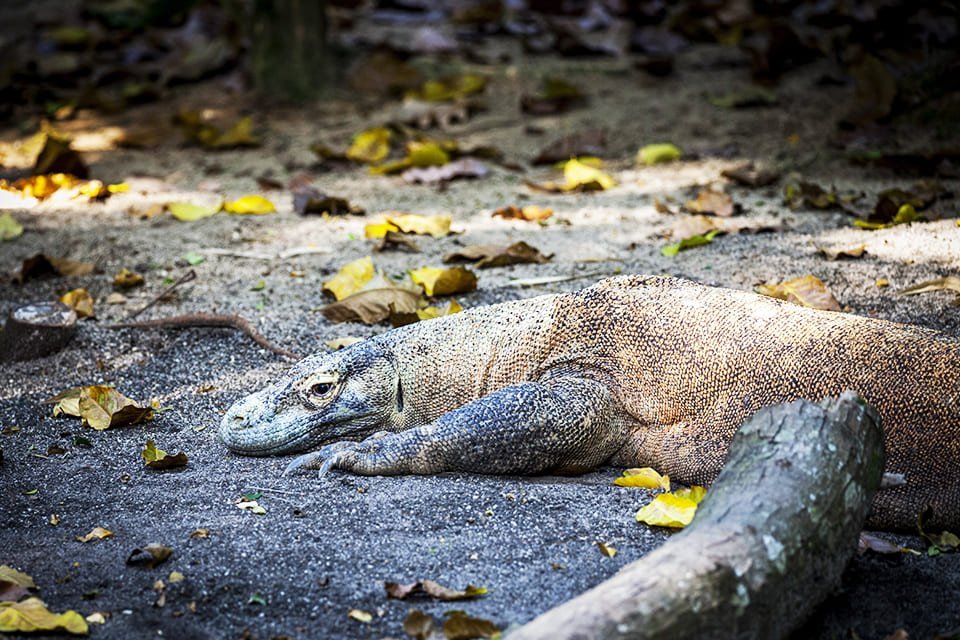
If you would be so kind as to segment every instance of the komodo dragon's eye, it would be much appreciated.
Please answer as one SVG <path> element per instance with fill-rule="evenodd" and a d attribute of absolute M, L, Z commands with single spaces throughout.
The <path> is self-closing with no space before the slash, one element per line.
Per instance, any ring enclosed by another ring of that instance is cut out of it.
<path fill-rule="evenodd" d="M 323 396 L 327 394 L 333 387 L 332 383 L 316 383 L 311 386 L 310 389 L 311 394 L 318 396 Z"/>

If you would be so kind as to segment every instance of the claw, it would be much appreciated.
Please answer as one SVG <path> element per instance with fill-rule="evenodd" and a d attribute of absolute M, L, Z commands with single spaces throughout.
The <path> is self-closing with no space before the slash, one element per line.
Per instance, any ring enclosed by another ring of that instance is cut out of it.
<path fill-rule="evenodd" d="M 319 469 L 319 477 L 322 478 L 341 461 L 343 457 L 340 453 L 336 453 L 324 460 Z"/>
<path fill-rule="evenodd" d="M 324 458 L 324 454 L 323 450 L 311 452 L 299 456 L 289 463 L 282 473 L 282 477 L 286 477 L 298 469 L 303 468 L 314 468 L 318 460 Z"/>

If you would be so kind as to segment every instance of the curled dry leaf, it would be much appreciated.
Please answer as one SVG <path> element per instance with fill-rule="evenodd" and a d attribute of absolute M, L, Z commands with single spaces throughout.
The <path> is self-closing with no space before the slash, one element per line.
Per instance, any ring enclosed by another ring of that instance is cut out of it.
<path fill-rule="evenodd" d="M 406 144 L 407 155 L 399 160 L 370 167 L 370 173 L 377 175 L 384 175 L 398 173 L 412 167 L 428 167 L 441 166 L 450 162 L 450 145 L 446 145 L 430 140 L 424 141 L 411 141 Z"/>
<path fill-rule="evenodd" d="M 152 419 L 154 410 L 148 406 L 142 406 L 135 401 L 125 396 L 112 387 L 102 386 L 89 386 L 70 389 L 43 402 L 55 405 L 53 411 L 54 418 L 62 414 L 81 418 L 83 426 L 89 426 L 97 430 L 103 430 L 110 427 L 125 426 Z"/>
<path fill-rule="evenodd" d="M 464 589 L 460 590 L 449 588 L 431 580 L 422 580 L 407 584 L 403 584 L 389 581 L 384 583 L 386 594 L 389 598 L 404 599 L 410 596 L 425 595 L 441 601 L 456 601 L 473 599 L 484 595 L 488 592 L 486 588 L 467 585 Z"/>
<path fill-rule="evenodd" d="M 858 245 L 846 246 L 827 246 L 815 245 L 818 252 L 824 255 L 827 259 L 832 261 L 844 258 L 849 258 L 853 259 L 862 257 L 866 251 L 866 245 L 862 243 Z"/>
<path fill-rule="evenodd" d="M 527 186 L 537 191 L 552 193 L 575 193 L 605 190 L 609 189 L 616 185 L 615 180 L 595 166 L 577 158 L 572 158 L 563 164 L 564 183 L 560 184 L 551 182 L 545 183 L 537 183 L 527 180 L 523 181 Z"/>
<path fill-rule="evenodd" d="M 82 318 L 95 316 L 93 297 L 83 288 L 79 288 L 69 291 L 59 298 L 60 302 L 74 310 L 78 317 Z"/>
<path fill-rule="evenodd" d="M 597 542 L 596 544 L 601 554 L 607 557 L 611 558 L 615 557 L 617 553 L 617 549 L 612 545 L 602 542 Z"/>
<path fill-rule="evenodd" d="M 325 307 L 320 312 L 331 322 L 361 322 L 370 325 L 386 320 L 395 314 L 407 314 L 414 313 L 418 310 L 422 296 L 421 289 L 398 284 L 379 274 L 365 284 L 363 289 Z"/>
<path fill-rule="evenodd" d="M 403 622 L 403 631 L 416 640 L 426 640 L 430 637 L 434 630 L 435 625 L 432 617 L 417 609 L 412 609 Z"/>
<path fill-rule="evenodd" d="M 387 233 L 391 231 L 421 235 L 428 235 L 437 238 L 449 235 L 452 222 L 452 216 L 448 214 L 434 215 L 423 215 L 399 212 L 387 214 L 382 222 L 366 224 L 364 228 L 365 237 L 373 239 L 385 237 Z"/>
<path fill-rule="evenodd" d="M 543 255 L 539 250 L 521 241 L 508 246 L 496 245 L 471 245 L 452 253 L 446 255 L 443 259 L 443 263 L 472 262 L 474 267 L 480 269 L 530 263 L 541 264 L 548 262 L 553 255 Z"/>
<path fill-rule="evenodd" d="M 469 270 L 463 267 L 442 268 L 436 267 L 423 267 L 409 271 L 411 280 L 422 287 L 427 296 L 440 296 L 471 292 L 477 289 L 477 276 Z"/>
<path fill-rule="evenodd" d="M 8 633 L 45 631 L 50 632 L 65 632 L 78 635 L 86 635 L 89 631 L 87 623 L 81 615 L 75 611 L 69 610 L 60 614 L 55 614 L 49 611 L 43 601 L 35 597 L 31 597 L 19 602 L 0 602 L 0 632 Z"/>
<path fill-rule="evenodd" d="M 363 131 L 355 135 L 345 154 L 347 158 L 356 162 L 370 164 L 377 164 L 386 159 L 389 154 L 392 135 L 391 131 L 385 127 L 378 127 Z"/>
<path fill-rule="evenodd" d="M 729 217 L 733 215 L 736 207 L 731 196 L 723 192 L 710 189 L 704 189 L 699 191 L 695 200 L 688 201 L 685 206 L 688 211 L 697 214 L 710 214 L 722 217 Z"/>
<path fill-rule="evenodd" d="M 0 565 L 0 601 L 17 601 L 29 594 L 30 590 L 36 590 L 37 588 L 31 576 L 6 565 Z"/>
<path fill-rule="evenodd" d="M 947 276 L 936 279 L 922 282 L 897 292 L 902 295 L 913 295 L 935 291 L 948 290 L 960 294 L 960 276 Z M 954 300 L 954 304 L 960 305 L 960 296 Z"/>
<path fill-rule="evenodd" d="M 622 476 L 614 480 L 614 485 L 625 487 L 636 487 L 650 489 L 657 489 L 669 491 L 671 487 L 670 479 L 668 475 L 663 475 L 648 466 L 643 468 L 633 468 L 624 470 Z"/>
<path fill-rule="evenodd" d="M 549 218 L 553 215 L 553 209 L 546 207 L 542 207 L 535 205 L 528 205 L 521 207 L 510 205 L 496 210 L 492 213 L 492 217 L 500 217 L 506 219 L 514 219 L 537 222 L 542 222 Z"/>
<path fill-rule="evenodd" d="M 817 309 L 837 311 L 841 309 L 839 304 L 824 282 L 812 275 L 807 275 L 777 284 L 766 284 L 755 287 L 758 293 L 808 307 Z"/>
<path fill-rule="evenodd" d="M 181 467 L 187 465 L 188 459 L 185 453 L 181 451 L 175 455 L 171 455 L 164 451 L 156 448 L 153 440 L 148 440 L 141 454 L 145 464 L 148 468 L 160 470 Z"/>
<path fill-rule="evenodd" d="M 18 284 L 22 284 L 29 279 L 33 279 L 54 276 L 82 276 L 91 273 L 95 266 L 91 263 L 69 260 L 70 259 L 51 257 L 44 254 L 36 254 L 31 257 L 23 260 L 20 270 L 13 274 L 11 279 Z"/>
<path fill-rule="evenodd" d="M 77 541 L 85 543 L 95 540 L 105 539 L 114 535 L 112 532 L 100 526 L 94 528 L 88 533 L 82 536 L 75 536 Z"/>
<path fill-rule="evenodd" d="M 403 249 L 417 254 L 420 250 L 415 241 L 399 231 L 387 230 L 379 242 L 373 246 L 373 250 L 378 252 Z"/>
<path fill-rule="evenodd" d="M 123 289 L 127 289 L 142 285 L 143 285 L 145 281 L 143 276 L 124 267 L 115 275 L 113 282 L 114 287 Z"/>
<path fill-rule="evenodd" d="M 473 617 L 461 611 L 453 611 L 445 620 L 443 626 L 443 632 L 447 640 L 471 640 L 477 638 L 490 638 L 501 631 L 493 623 L 487 620 Z"/>
<path fill-rule="evenodd" d="M 257 500 L 250 500 L 243 498 L 234 503 L 236 507 L 242 510 L 248 511 L 256 515 L 265 515 L 267 512 L 265 508 L 259 504 Z"/>
<path fill-rule="evenodd" d="M 172 555 L 173 551 L 171 547 L 157 543 L 149 543 L 149 544 L 136 548 L 130 552 L 126 560 L 127 566 L 137 566 L 149 568 L 154 568 L 167 560 Z"/>
<path fill-rule="evenodd" d="M 336 300 L 341 300 L 361 290 L 375 276 L 375 269 L 371 257 L 365 257 L 353 261 L 343 266 L 335 276 L 323 283 L 323 290 L 332 294 Z"/>
<path fill-rule="evenodd" d="M 760 167 L 756 167 L 753 163 L 748 162 L 720 172 L 722 176 L 735 182 L 743 186 L 756 187 L 766 186 L 775 182 L 780 178 L 779 173 L 773 170 Z"/>
<path fill-rule="evenodd" d="M 373 615 L 369 612 L 354 608 L 347 612 L 348 617 L 363 623 L 369 623 L 373 620 Z"/>

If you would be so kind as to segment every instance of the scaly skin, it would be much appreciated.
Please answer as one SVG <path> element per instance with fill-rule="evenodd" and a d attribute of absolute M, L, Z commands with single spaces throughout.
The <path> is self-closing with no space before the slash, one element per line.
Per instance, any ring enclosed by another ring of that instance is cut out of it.
<path fill-rule="evenodd" d="M 366 475 L 423 474 L 451 471 L 503 474 L 582 471 L 604 464 L 653 467 L 683 483 L 709 483 L 720 470 L 731 437 L 742 421 L 762 407 L 803 398 L 817 401 L 852 388 L 876 408 L 883 419 L 888 472 L 905 474 L 906 485 L 879 492 L 870 525 L 903 530 L 913 526 L 920 509 L 934 507 L 932 526 L 960 526 L 960 341 L 922 328 L 845 314 L 812 310 L 749 293 L 710 287 L 668 277 L 627 276 L 606 280 L 577 293 L 546 296 L 485 307 L 391 331 L 335 353 L 313 355 L 296 364 L 284 378 L 236 403 L 223 418 L 220 435 L 229 449 L 247 456 L 307 452 L 287 468 L 338 468 Z"/>

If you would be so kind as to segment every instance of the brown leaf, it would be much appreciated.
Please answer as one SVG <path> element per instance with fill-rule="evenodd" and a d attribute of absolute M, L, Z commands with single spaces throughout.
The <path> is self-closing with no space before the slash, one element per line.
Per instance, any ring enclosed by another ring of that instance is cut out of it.
<path fill-rule="evenodd" d="M 827 259 L 832 261 L 844 258 L 859 258 L 863 256 L 866 251 L 865 244 L 862 243 L 858 245 L 844 246 L 829 246 L 815 245 L 818 252 L 824 255 Z"/>
<path fill-rule="evenodd" d="M 731 196 L 723 192 L 706 189 L 702 189 L 697 195 L 697 199 L 686 202 L 686 209 L 692 213 L 703 214 L 710 214 L 722 217 L 729 217 L 733 215 L 735 211 L 735 206 Z"/>
<path fill-rule="evenodd" d="M 103 386 L 89 386 L 70 389 L 44 401 L 44 403 L 55 404 L 53 412 L 54 417 L 63 414 L 82 418 L 82 424 L 100 430 L 118 426 L 125 426 L 152 419 L 153 409 L 148 406 L 142 406 L 111 387 Z"/>
<path fill-rule="evenodd" d="M 521 207 L 510 205 L 496 210 L 492 213 L 492 217 L 501 217 L 505 219 L 516 219 L 536 222 L 540 222 L 545 220 L 552 216 L 553 212 L 551 208 L 532 205 L 528 205 Z"/>
<path fill-rule="evenodd" d="M 114 536 L 112 532 L 102 527 L 95 527 L 90 532 L 83 536 L 76 536 L 77 541 L 86 543 L 95 540 L 105 539 Z"/>
<path fill-rule="evenodd" d="M 181 451 L 175 455 L 171 455 L 164 451 L 155 447 L 154 440 L 148 440 L 141 455 L 145 462 L 145 466 L 152 469 L 162 470 L 181 467 L 188 464 L 188 459 L 185 453 Z"/>
<path fill-rule="evenodd" d="M 59 299 L 61 303 L 74 310 L 79 318 L 93 317 L 95 316 L 93 299 L 86 289 L 78 288 L 67 292 Z"/>
<path fill-rule="evenodd" d="M 403 622 L 403 630 L 410 636 L 416 640 L 427 640 L 433 632 L 435 626 L 432 617 L 417 609 L 412 609 Z"/>
<path fill-rule="evenodd" d="M 771 169 L 759 168 L 752 163 L 748 162 L 726 170 L 722 171 L 721 175 L 743 186 L 756 187 L 766 186 L 775 182 L 779 179 L 779 173 Z"/>
<path fill-rule="evenodd" d="M 306 185 L 293 190 L 293 208 L 299 215 L 315 214 L 335 216 L 352 215 L 363 215 L 367 212 L 361 207 L 351 204 L 347 199 L 333 196 L 328 196 L 312 186 Z"/>
<path fill-rule="evenodd" d="M 922 282 L 902 290 L 898 293 L 902 295 L 912 295 L 942 290 L 950 290 L 960 294 L 960 276 L 946 276 L 939 278 Z"/>
<path fill-rule="evenodd" d="M 769 284 L 761 285 L 756 288 L 758 293 L 780 299 L 803 306 L 824 310 L 839 311 L 841 307 L 824 282 L 812 275 L 807 275 L 778 284 Z"/>
<path fill-rule="evenodd" d="M 443 626 L 443 632 L 447 640 L 471 640 L 477 638 L 489 638 L 500 631 L 491 621 L 472 617 L 461 611 L 454 611 L 445 620 Z"/>
<path fill-rule="evenodd" d="M 841 207 L 839 197 L 834 189 L 826 190 L 814 183 L 799 181 L 785 185 L 784 191 L 784 201 L 791 209 L 810 208 L 822 210 Z"/>
<path fill-rule="evenodd" d="M 6 565 L 0 565 L 0 601 L 17 601 L 29 594 L 30 590 L 34 590 L 37 588 L 31 576 L 16 570 Z"/>
<path fill-rule="evenodd" d="M 146 282 L 141 274 L 131 271 L 124 266 L 115 276 L 113 282 L 114 287 L 123 289 L 127 289 L 142 285 Z"/>
<path fill-rule="evenodd" d="M 405 249 L 405 250 L 416 253 L 421 251 L 415 241 L 406 234 L 401 232 L 388 229 L 385 234 L 378 243 L 373 246 L 373 250 L 379 252 L 391 250 Z"/>
<path fill-rule="evenodd" d="M 397 286 L 380 279 L 373 287 L 366 288 L 343 299 L 328 305 L 320 311 L 331 322 L 362 322 L 369 325 L 384 321 L 396 313 L 416 313 L 421 299 L 421 293 L 415 290 Z"/>
<path fill-rule="evenodd" d="M 575 156 L 603 156 L 607 149 L 607 144 L 605 131 L 601 129 L 591 129 L 565 136 L 544 147 L 531 162 L 536 165 L 551 164 L 566 161 Z"/>
<path fill-rule="evenodd" d="M 458 590 L 447 587 L 431 580 L 422 580 L 413 583 L 403 584 L 388 581 L 384 583 L 386 593 L 389 598 L 400 599 L 405 599 L 410 596 L 419 595 L 426 595 L 441 601 L 456 601 L 473 599 L 488 593 L 486 588 L 468 585 L 462 590 Z"/>
<path fill-rule="evenodd" d="M 415 284 L 422 286 L 427 296 L 443 296 L 474 291 L 477 287 L 477 276 L 468 269 L 463 267 L 441 268 L 428 266 L 412 270 L 408 273 Z"/>
<path fill-rule="evenodd" d="M 153 569 L 167 560 L 172 555 L 173 551 L 171 547 L 157 543 L 149 543 L 130 552 L 126 560 L 127 566 L 139 566 Z"/>
<path fill-rule="evenodd" d="M 92 272 L 95 266 L 91 263 L 81 262 L 60 258 L 50 257 L 44 254 L 37 254 L 24 260 L 20 270 L 12 275 L 12 280 L 18 284 L 23 284 L 26 280 L 54 276 L 79 276 L 86 275 Z"/>
<path fill-rule="evenodd" d="M 474 267 L 480 269 L 527 263 L 542 264 L 548 262 L 553 255 L 541 255 L 540 251 L 524 242 L 520 241 L 508 246 L 496 245 L 471 245 L 452 253 L 446 255 L 443 259 L 444 263 L 473 262 Z"/>

